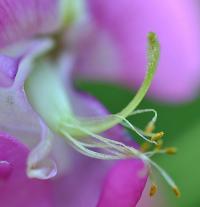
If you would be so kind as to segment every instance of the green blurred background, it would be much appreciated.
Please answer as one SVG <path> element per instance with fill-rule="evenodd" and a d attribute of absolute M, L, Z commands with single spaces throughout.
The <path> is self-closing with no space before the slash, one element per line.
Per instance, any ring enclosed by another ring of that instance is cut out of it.
<path fill-rule="evenodd" d="M 140 105 L 138 109 L 152 108 L 158 111 L 158 119 L 156 125 L 156 131 L 165 131 L 164 141 L 165 139 L 165 146 L 174 146 L 178 148 L 178 153 L 172 156 L 158 155 L 154 158 L 173 178 L 180 188 L 182 194 L 180 198 L 177 199 L 172 192 L 170 188 L 166 188 L 166 194 L 172 202 L 171 207 L 196 207 L 200 206 L 200 200 L 198 188 L 200 185 L 200 143 L 200 115 L 199 117 L 200 98 L 187 103 L 174 105 L 158 102 L 149 98 L 147 96 Z M 122 87 L 105 83 L 83 82 L 78 82 L 77 84 L 78 88 L 88 92 L 94 96 L 104 104 L 111 113 L 119 112 L 132 98 L 135 92 Z M 146 124 L 149 120 L 152 114 L 141 114 L 128 119 L 137 126 L 144 128 Z M 142 142 L 137 135 L 133 134 L 134 138 L 139 142 Z"/>

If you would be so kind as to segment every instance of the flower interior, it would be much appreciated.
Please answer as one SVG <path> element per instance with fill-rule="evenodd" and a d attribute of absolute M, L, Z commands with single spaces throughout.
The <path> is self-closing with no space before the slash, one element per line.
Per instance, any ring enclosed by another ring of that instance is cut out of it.
<path fill-rule="evenodd" d="M 30 73 L 25 83 L 25 92 L 29 102 L 33 108 L 40 116 L 51 132 L 66 140 L 66 142 L 83 155 L 98 159 L 107 160 L 129 159 L 135 157 L 141 159 L 149 169 L 150 180 L 152 178 L 152 186 L 150 190 L 150 196 L 155 195 L 157 187 L 152 177 L 152 170 L 154 169 L 158 171 L 172 188 L 176 195 L 180 195 L 178 188 L 174 182 L 164 170 L 151 159 L 152 156 L 159 153 L 170 154 L 175 153 L 175 149 L 171 148 L 163 149 L 161 146 L 161 139 L 163 135 L 163 132 L 154 133 L 155 124 L 157 117 L 157 112 L 152 109 L 136 110 L 141 101 L 142 101 L 150 86 L 157 67 L 160 53 L 160 45 L 155 34 L 151 32 L 148 35 L 148 47 L 147 56 L 148 62 L 146 75 L 142 84 L 137 93 L 127 106 L 122 109 L 119 113 L 97 117 L 78 117 L 73 111 L 68 92 L 65 90 L 65 86 L 56 67 L 58 59 L 52 59 L 51 56 L 52 53 L 48 53 L 37 59 L 34 69 Z M 136 132 L 146 143 L 141 150 L 135 148 L 113 140 L 103 136 L 102 133 L 109 129 L 119 124 Z M 138 128 L 128 121 L 127 117 L 142 113 L 154 113 L 153 117 L 147 125 L 146 129 L 144 130 Z M 147 143 L 155 145 L 155 149 L 147 151 Z M 38 177 L 29 173 L 30 168 L 35 166 L 28 165 L 28 169 L 27 169 L 29 177 Z M 29 162 L 33 159 L 29 156 Z M 40 153 L 36 156 L 42 156 Z"/>

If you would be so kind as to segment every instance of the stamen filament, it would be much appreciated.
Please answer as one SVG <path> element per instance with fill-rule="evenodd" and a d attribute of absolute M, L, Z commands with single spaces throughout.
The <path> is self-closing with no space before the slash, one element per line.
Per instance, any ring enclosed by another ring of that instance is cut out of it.
<path fill-rule="evenodd" d="M 65 131 L 63 131 L 63 135 L 68 138 L 67 139 L 68 144 L 69 144 L 79 152 L 82 154 L 86 155 L 86 156 L 98 159 L 107 160 L 112 160 L 121 159 L 121 157 L 119 156 L 113 155 L 109 155 L 93 151 L 94 150 L 90 150 L 87 148 L 74 138 L 68 133 Z"/>
<path fill-rule="evenodd" d="M 125 123 L 125 125 L 122 121 L 121 124 L 122 125 L 125 127 L 127 127 L 133 130 L 134 131 L 141 137 L 146 141 L 150 143 L 157 144 L 154 140 L 151 140 L 147 138 L 144 136 L 143 137 L 143 132 L 138 129 L 133 125 L 125 118 L 120 116 L 121 115 L 113 115 L 116 116 L 122 119 Z"/>
<path fill-rule="evenodd" d="M 147 155 L 145 156 L 151 157 L 157 154 L 163 154 L 174 155 L 177 151 L 178 150 L 174 147 L 167 147 L 169 148 L 160 149 L 156 149 L 152 151 L 149 151 L 143 154 Z"/>
<path fill-rule="evenodd" d="M 126 158 L 134 155 L 138 157 L 143 154 L 142 153 L 136 149 L 132 147 L 127 146 L 124 144 L 120 142 L 110 139 L 109 139 L 97 134 L 95 134 L 87 129 L 81 128 L 83 127 L 67 124 L 66 126 L 67 128 L 72 128 L 80 130 L 85 133 L 86 136 L 90 136 L 101 142 L 102 143 L 104 143 L 108 146 L 106 147 L 110 147 L 122 153 L 124 158 L 125 156 Z M 68 131 L 67 130 L 63 130 L 66 131 Z"/>
<path fill-rule="evenodd" d="M 177 186 L 170 176 L 166 173 L 167 172 L 160 167 L 160 166 L 150 159 L 148 157 L 148 161 L 151 165 L 152 166 L 160 173 L 169 185 L 173 190 L 175 192 L 176 190 L 176 193 L 177 197 L 180 193 L 179 192 L 178 194 L 179 190 Z"/>
<path fill-rule="evenodd" d="M 150 112 L 154 113 L 154 115 L 152 119 L 150 119 L 152 120 L 150 121 L 155 123 L 157 119 L 158 115 L 157 116 L 157 111 L 154 109 L 139 109 L 137 110 L 136 110 L 131 113 L 130 114 L 129 116 L 140 114 L 145 113 L 149 113 Z"/>
<path fill-rule="evenodd" d="M 62 133 L 67 139 L 67 140 L 71 142 L 72 147 L 76 148 L 79 152 L 87 156 L 99 159 L 109 160 L 124 159 L 125 159 L 133 157 L 137 157 L 144 161 L 146 163 L 153 167 L 163 176 L 166 181 L 172 188 L 173 189 L 178 189 L 178 188 L 174 182 L 168 174 L 158 165 L 149 158 L 151 156 L 159 152 L 160 151 L 155 151 L 144 153 L 143 153 L 132 147 L 124 145 L 123 143 L 109 139 L 106 138 L 102 136 L 89 131 L 90 130 L 77 126 L 68 124 L 67 127 L 76 128 L 79 130 L 83 131 L 87 135 L 91 136 L 99 141 L 100 141 L 100 143 L 104 143 L 106 148 L 103 148 L 109 151 L 111 154 L 100 153 L 92 150 L 89 150 L 86 142 L 86 145 L 82 143 L 76 139 L 76 140 L 68 133 L 63 129 Z M 92 147 L 98 148 L 99 144 L 99 142 L 98 142 L 96 146 L 95 142 Z"/>

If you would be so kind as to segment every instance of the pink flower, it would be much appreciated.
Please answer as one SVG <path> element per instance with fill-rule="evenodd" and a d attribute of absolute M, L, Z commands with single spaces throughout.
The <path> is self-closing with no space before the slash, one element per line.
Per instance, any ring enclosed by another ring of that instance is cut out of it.
<path fill-rule="evenodd" d="M 0 46 L 1 50 L 0 61 L 0 107 L 1 111 L 0 126 L 0 177 L 1 181 L 0 196 L 1 205 L 5 207 L 30 206 L 47 207 L 60 206 L 79 207 L 136 206 L 144 189 L 149 172 L 148 168 L 155 168 L 160 172 L 172 188 L 176 189 L 176 185 L 166 173 L 155 163 L 150 158 L 155 152 L 142 153 L 123 128 L 119 124 L 126 126 L 136 131 L 146 141 L 156 144 L 155 140 L 148 139 L 158 135 L 154 133 L 147 133 L 133 126 L 125 117 L 144 112 L 152 112 L 156 114 L 150 122 L 151 126 L 155 122 L 157 115 L 154 110 L 135 111 L 150 86 L 159 59 L 159 44 L 154 33 L 149 33 L 148 64 L 147 74 L 143 83 L 135 98 L 120 112 L 110 116 L 102 105 L 90 96 L 74 90 L 73 80 L 83 73 L 88 74 L 98 71 L 94 65 L 88 65 L 88 55 L 92 55 L 91 50 L 95 55 L 100 53 L 97 47 L 86 47 L 89 43 L 87 35 L 91 35 L 93 41 L 94 35 L 102 26 L 97 27 L 92 23 L 91 14 L 83 6 L 82 1 L 30 0 L 9 1 L 3 0 L 0 4 Z M 109 40 L 108 49 L 111 49 L 112 60 L 111 65 L 116 63 L 116 57 L 124 58 L 125 54 L 113 54 L 116 48 L 111 45 Z M 106 78 L 112 79 L 113 71 Z M 124 52 L 130 52 L 128 48 L 123 48 Z M 90 68 L 90 72 L 84 71 L 86 67 Z M 145 49 L 140 55 L 144 57 Z M 107 33 L 103 42 L 107 41 Z M 96 6 L 90 2 L 89 6 Z M 99 19 L 94 14 L 95 20 Z M 103 40 L 101 34 L 99 40 Z"/>

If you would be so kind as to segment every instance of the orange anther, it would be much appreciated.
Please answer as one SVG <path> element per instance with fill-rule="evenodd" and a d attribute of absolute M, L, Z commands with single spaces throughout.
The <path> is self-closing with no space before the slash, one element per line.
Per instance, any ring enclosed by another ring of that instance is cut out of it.
<path fill-rule="evenodd" d="M 157 185 L 156 184 L 152 184 L 152 185 L 149 192 L 149 196 L 151 197 L 155 195 L 157 191 Z"/>
<path fill-rule="evenodd" d="M 174 147 L 168 147 L 170 148 L 166 148 L 165 151 L 167 154 L 172 155 L 176 153 L 177 151 L 178 150 Z"/>
<path fill-rule="evenodd" d="M 161 131 L 161 132 L 156 133 L 155 135 L 151 137 L 151 141 L 157 141 L 163 137 L 164 136 L 164 132 Z"/>
<path fill-rule="evenodd" d="M 181 194 L 179 189 L 177 188 L 179 187 L 174 187 L 173 190 L 176 196 L 179 197 L 180 197 Z"/>

